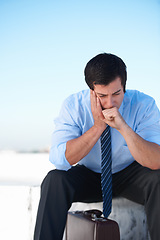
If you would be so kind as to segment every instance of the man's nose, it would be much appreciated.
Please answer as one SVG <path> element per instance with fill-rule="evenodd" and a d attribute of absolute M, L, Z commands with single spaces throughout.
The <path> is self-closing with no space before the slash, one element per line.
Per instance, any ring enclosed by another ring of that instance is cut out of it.
<path fill-rule="evenodd" d="M 108 96 L 107 103 L 106 102 L 107 106 L 108 109 L 113 107 L 114 106 L 113 102 L 113 98 Z"/>

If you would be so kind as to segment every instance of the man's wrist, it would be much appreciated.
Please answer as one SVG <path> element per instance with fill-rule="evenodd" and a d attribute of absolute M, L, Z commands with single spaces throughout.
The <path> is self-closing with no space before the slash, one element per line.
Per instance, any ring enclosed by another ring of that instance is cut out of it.
<path fill-rule="evenodd" d="M 106 127 L 106 122 L 105 124 L 102 120 L 100 123 L 94 123 L 93 128 L 95 131 L 95 133 L 99 133 L 101 135 L 103 131 L 104 131 Z"/>
<path fill-rule="evenodd" d="M 119 132 L 123 135 L 124 135 L 130 132 L 131 130 L 131 129 L 128 124 L 124 121 L 124 122 L 119 130 Z"/>

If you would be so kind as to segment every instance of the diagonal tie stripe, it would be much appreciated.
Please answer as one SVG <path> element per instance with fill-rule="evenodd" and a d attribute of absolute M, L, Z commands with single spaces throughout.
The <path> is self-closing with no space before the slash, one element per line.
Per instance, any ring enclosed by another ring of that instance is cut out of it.
<path fill-rule="evenodd" d="M 111 163 L 112 165 L 111 158 L 111 140 L 110 127 L 107 125 L 106 129 L 104 131 L 101 136 L 101 176 L 101 181 L 103 200 L 103 213 L 106 218 L 108 217 L 111 212 L 112 200 L 112 180 Z"/>

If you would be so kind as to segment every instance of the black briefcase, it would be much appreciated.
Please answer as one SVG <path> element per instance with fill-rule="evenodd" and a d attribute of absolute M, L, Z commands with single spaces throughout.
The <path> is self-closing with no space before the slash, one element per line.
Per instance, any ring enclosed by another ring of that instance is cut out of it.
<path fill-rule="evenodd" d="M 115 221 L 102 217 L 102 212 L 98 210 L 92 209 L 94 210 L 82 211 L 68 212 L 67 222 L 66 227 L 66 240 L 120 240 L 120 235 L 118 223 Z"/>

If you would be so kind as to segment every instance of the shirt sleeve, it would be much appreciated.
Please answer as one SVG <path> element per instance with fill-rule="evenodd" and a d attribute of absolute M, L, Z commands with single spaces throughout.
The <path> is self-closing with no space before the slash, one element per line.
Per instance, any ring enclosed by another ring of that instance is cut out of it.
<path fill-rule="evenodd" d="M 55 124 L 55 129 L 52 135 L 52 141 L 51 146 L 49 159 L 54 165 L 57 169 L 64 170 L 68 170 L 71 166 L 67 160 L 65 156 L 66 146 L 66 142 L 72 139 L 74 139 L 80 136 L 81 134 L 81 130 L 80 125 L 78 122 L 79 117 L 78 116 L 78 109 L 75 107 L 79 105 L 77 104 L 76 104 L 74 99 L 70 98 L 69 98 L 64 101 L 64 102 L 58 118 L 56 118 L 54 122 Z"/>
<path fill-rule="evenodd" d="M 139 121 L 137 125 L 136 133 L 146 140 L 152 142 L 154 142 L 160 145 L 160 112 L 153 98 L 149 97 L 142 102 L 140 111 L 138 112 L 139 116 Z"/>

